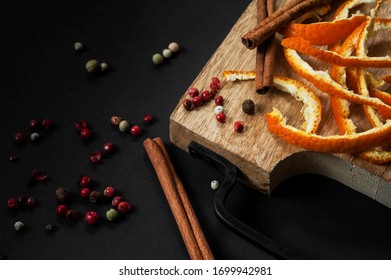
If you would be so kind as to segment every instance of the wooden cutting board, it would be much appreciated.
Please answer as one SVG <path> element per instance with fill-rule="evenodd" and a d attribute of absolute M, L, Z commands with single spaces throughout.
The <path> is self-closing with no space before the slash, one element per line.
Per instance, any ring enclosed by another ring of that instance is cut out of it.
<path fill-rule="evenodd" d="M 255 92 L 255 81 L 224 81 L 222 74 L 223 70 L 255 70 L 255 50 L 249 50 L 242 43 L 240 38 L 256 24 L 256 0 L 253 0 L 199 74 L 189 87 L 196 87 L 200 90 L 208 89 L 212 77 L 219 77 L 222 82 L 222 88 L 219 94 L 225 98 L 224 111 L 228 119 L 223 124 L 216 121 L 214 110 L 215 105 L 213 101 L 187 112 L 182 105 L 182 101 L 190 96 L 185 91 L 170 117 L 170 141 L 181 149 L 188 151 L 188 143 L 194 141 L 212 150 L 236 165 L 239 170 L 239 180 L 269 195 L 281 182 L 291 176 L 302 173 L 315 173 L 335 179 L 391 208 L 391 165 L 374 165 L 352 154 L 326 154 L 308 151 L 289 144 L 269 132 L 266 121 L 265 114 L 276 107 L 288 118 L 288 123 L 297 127 L 304 121 L 300 112 L 302 104 L 286 93 L 271 88 L 266 95 L 260 95 Z M 328 135 L 339 133 L 333 119 L 327 94 L 321 92 L 299 77 L 288 65 L 280 48 L 275 59 L 274 74 L 294 78 L 311 87 L 322 100 L 323 108 L 322 122 L 317 134 Z M 390 55 L 390 32 L 380 33 L 370 40 L 369 55 Z M 252 99 L 257 107 L 254 115 L 247 115 L 242 112 L 241 105 L 244 99 Z M 391 14 L 391 3 L 385 3 L 377 16 L 386 17 Z M 234 132 L 233 123 L 239 120 L 245 122 L 245 130 L 241 133 Z M 320 62 L 310 58 L 305 58 L 316 69 L 325 70 L 327 66 Z M 364 117 L 360 115 L 354 119 L 357 125 L 368 126 Z M 373 70 L 375 75 L 391 74 L 389 68 Z M 332 4 L 331 16 L 340 2 Z M 277 1 L 277 8 L 286 1 Z M 385 91 L 391 92 L 390 86 L 386 85 Z M 360 8 L 363 12 L 366 6 Z"/>

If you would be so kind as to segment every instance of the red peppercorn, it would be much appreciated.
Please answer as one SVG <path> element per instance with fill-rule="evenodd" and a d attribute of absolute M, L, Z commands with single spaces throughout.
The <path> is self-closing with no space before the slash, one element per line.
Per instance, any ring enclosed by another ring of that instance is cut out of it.
<path fill-rule="evenodd" d="M 34 129 L 32 130 L 38 129 L 41 125 L 41 123 L 37 120 L 33 119 L 31 120 L 30 121 L 30 129 Z"/>
<path fill-rule="evenodd" d="M 31 178 L 38 181 L 44 181 L 47 177 L 46 171 L 43 169 L 33 169 L 31 174 Z"/>
<path fill-rule="evenodd" d="M 56 209 L 56 213 L 61 216 L 66 216 L 66 214 L 69 209 L 69 207 L 65 204 L 61 204 L 57 206 Z"/>
<path fill-rule="evenodd" d="M 37 204 L 35 197 L 31 196 L 29 196 L 27 200 L 26 204 L 28 207 L 32 207 L 36 206 L 36 202 Z"/>
<path fill-rule="evenodd" d="M 97 224 L 98 223 L 100 218 L 98 213 L 94 211 L 88 211 L 85 215 L 85 220 L 88 224 L 93 225 Z"/>
<path fill-rule="evenodd" d="M 86 128 L 87 128 L 87 122 L 85 120 L 81 120 L 77 122 L 76 121 L 75 126 L 76 130 L 81 131 Z"/>
<path fill-rule="evenodd" d="M 125 201 L 122 201 L 118 203 L 117 207 L 118 211 L 120 211 L 122 213 L 126 213 L 130 211 L 132 207 L 132 206 L 129 202 Z"/>
<path fill-rule="evenodd" d="M 88 128 L 83 128 L 80 132 L 80 137 L 84 140 L 88 140 L 90 139 L 92 135 L 92 131 Z"/>
<path fill-rule="evenodd" d="M 88 198 L 91 192 L 91 190 L 89 188 L 85 187 L 83 187 L 80 191 L 80 196 L 84 199 Z"/>
<path fill-rule="evenodd" d="M 7 201 L 7 208 L 12 209 L 16 209 L 20 206 L 19 205 L 18 201 L 14 198 L 9 198 Z"/>
<path fill-rule="evenodd" d="M 139 125 L 135 125 L 131 127 L 130 132 L 133 136 L 139 136 L 141 134 L 142 130 L 140 126 Z"/>
<path fill-rule="evenodd" d="M 224 123 L 226 119 L 226 115 L 223 113 L 218 113 L 216 116 L 216 120 L 221 123 Z"/>
<path fill-rule="evenodd" d="M 184 108 L 189 111 L 193 110 L 194 106 L 194 102 L 190 99 L 184 99 L 183 104 Z"/>
<path fill-rule="evenodd" d="M 212 99 L 212 93 L 210 91 L 206 90 L 201 92 L 201 96 L 204 102 L 207 102 Z"/>
<path fill-rule="evenodd" d="M 19 156 L 15 155 L 11 155 L 9 159 L 11 162 L 15 162 L 19 160 L 21 158 Z"/>
<path fill-rule="evenodd" d="M 47 118 L 46 120 L 45 118 L 42 122 L 42 127 L 48 130 L 52 128 L 54 126 L 54 122 L 51 119 Z"/>
<path fill-rule="evenodd" d="M 220 89 L 220 84 L 221 84 L 220 80 L 216 77 L 212 77 L 211 82 L 213 84 L 219 87 Z"/>
<path fill-rule="evenodd" d="M 109 198 L 114 196 L 115 192 L 115 190 L 112 186 L 108 186 L 104 189 L 103 193 L 105 197 L 109 197 Z"/>
<path fill-rule="evenodd" d="M 216 97 L 215 100 L 215 104 L 218 106 L 223 106 L 224 104 L 224 98 L 220 95 Z"/>
<path fill-rule="evenodd" d="M 90 156 L 90 161 L 93 163 L 99 163 L 101 160 L 102 155 L 101 154 L 99 151 L 94 151 Z"/>
<path fill-rule="evenodd" d="M 19 207 L 21 207 L 26 206 L 27 200 L 27 198 L 23 195 L 19 195 L 18 197 L 18 201 Z"/>
<path fill-rule="evenodd" d="M 78 216 L 78 212 L 76 210 L 72 209 L 71 209 L 67 211 L 65 217 L 66 215 L 66 219 L 70 221 L 75 222 L 77 220 Z"/>
<path fill-rule="evenodd" d="M 91 181 L 90 177 L 86 176 L 82 176 L 79 181 L 80 186 L 85 187 L 89 187 L 89 184 L 90 186 Z"/>
<path fill-rule="evenodd" d="M 194 98 L 194 97 L 199 95 L 199 91 L 198 88 L 194 87 L 192 87 L 188 89 L 188 93 L 190 97 Z"/>
<path fill-rule="evenodd" d="M 244 127 L 244 123 L 241 121 L 236 121 L 234 124 L 234 130 L 237 132 L 241 133 L 243 131 Z"/>
<path fill-rule="evenodd" d="M 114 153 L 113 152 L 115 147 L 113 143 L 109 142 L 105 143 L 103 146 L 103 150 L 108 154 Z"/>
<path fill-rule="evenodd" d="M 143 117 L 144 124 L 145 123 L 147 124 L 152 123 L 153 119 L 153 116 L 150 114 L 145 114 Z"/>
<path fill-rule="evenodd" d="M 13 135 L 13 137 L 14 141 L 19 143 L 25 141 L 26 139 L 27 138 L 25 133 L 23 132 L 15 132 Z"/>
<path fill-rule="evenodd" d="M 198 95 L 197 97 L 196 95 L 193 99 L 193 101 L 194 105 L 199 106 L 201 106 L 204 102 L 202 97 Z"/>
<path fill-rule="evenodd" d="M 124 200 L 122 196 L 115 196 L 112 200 L 112 205 L 113 207 L 117 207 L 120 202 Z"/>

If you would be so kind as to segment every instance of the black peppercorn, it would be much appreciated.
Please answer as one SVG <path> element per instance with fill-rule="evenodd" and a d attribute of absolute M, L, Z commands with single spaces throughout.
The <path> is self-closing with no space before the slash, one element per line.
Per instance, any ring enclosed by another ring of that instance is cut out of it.
<path fill-rule="evenodd" d="M 90 202 L 94 203 L 98 203 L 100 201 L 101 197 L 101 193 L 98 191 L 92 191 L 89 196 L 89 198 Z"/>
<path fill-rule="evenodd" d="M 63 187 L 59 187 L 56 191 L 56 196 L 59 202 L 65 202 L 69 199 L 70 195 L 70 192 L 67 188 Z"/>
<path fill-rule="evenodd" d="M 53 233 L 56 229 L 57 228 L 53 225 L 51 224 L 47 224 L 49 225 L 46 225 L 45 229 L 48 234 Z"/>
<path fill-rule="evenodd" d="M 254 102 L 250 99 L 245 99 L 247 100 L 244 100 L 242 104 L 242 108 L 243 112 L 250 115 L 254 114 L 255 110 L 255 106 Z"/>

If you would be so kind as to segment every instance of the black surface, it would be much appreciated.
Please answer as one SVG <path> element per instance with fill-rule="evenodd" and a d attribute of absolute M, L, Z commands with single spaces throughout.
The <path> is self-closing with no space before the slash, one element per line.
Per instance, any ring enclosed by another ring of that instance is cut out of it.
<path fill-rule="evenodd" d="M 195 78 L 251 1 L 145 1 L 57 1 L 50 3 L 36 1 L 26 2 L 15 1 L 0 9 L 0 93 L 1 169 L 0 254 L 9 259 L 188 259 L 187 253 L 152 166 L 142 145 L 145 137 L 162 137 L 178 173 L 186 189 L 213 251 L 217 259 L 267 259 L 271 257 L 229 231 L 216 219 L 212 206 L 214 192 L 209 185 L 213 179 L 222 180 L 222 174 L 204 162 L 191 158 L 188 154 L 169 143 L 169 116 L 183 93 Z M 309 259 L 387 259 L 391 257 L 391 243 L 390 210 L 366 197 L 330 179 L 306 174 L 289 179 L 278 187 L 272 197 L 268 198 L 247 186 L 238 183 L 228 200 L 228 208 L 247 223 Z M 96 209 L 102 216 L 109 207 L 107 203 L 96 206 L 82 201 L 78 196 L 77 178 L 81 174 L 89 175 L 94 181 L 93 189 L 102 191 L 106 185 L 113 185 L 123 196 L 134 204 L 134 211 L 115 224 L 111 224 L 103 219 L 99 226 L 86 225 L 80 218 L 75 224 L 55 215 L 55 189 L 60 186 L 67 186 L 74 195 L 70 205 L 83 214 L 90 209 Z M 57 125 L 52 131 L 43 131 L 40 142 L 16 145 L 11 138 L 15 131 L 29 132 L 29 120 L 51 118 Z M 7 199 L 21 194 L 35 196 L 39 203 L 35 209 L 10 211 L 6 207 Z M 112 115 L 118 115 L 143 128 L 143 135 L 136 137 L 122 133 L 109 122 Z M 152 64 L 151 59 L 153 53 L 162 51 L 172 41 L 177 41 L 182 47 L 179 53 L 159 67 Z M 105 141 L 111 141 L 119 148 L 113 156 L 103 158 L 101 163 L 94 165 L 89 162 L 89 155 L 95 150 L 101 150 Z M 92 58 L 107 62 L 111 69 L 104 75 L 89 75 L 83 65 Z M 83 142 L 74 130 L 74 123 L 82 119 L 86 120 L 95 135 L 91 141 Z M 25 183 L 33 168 L 44 168 L 50 178 L 44 182 L 29 187 Z M 13 225 L 19 219 L 27 225 L 24 233 L 15 233 Z M 142 116 L 147 113 L 154 114 L 155 122 L 149 125 L 142 124 Z M 76 54 L 72 44 L 77 41 L 83 42 L 87 49 Z M 50 235 L 45 232 L 46 224 L 55 224 L 58 230 Z M 20 156 L 19 162 L 8 162 L 13 153 Z"/>

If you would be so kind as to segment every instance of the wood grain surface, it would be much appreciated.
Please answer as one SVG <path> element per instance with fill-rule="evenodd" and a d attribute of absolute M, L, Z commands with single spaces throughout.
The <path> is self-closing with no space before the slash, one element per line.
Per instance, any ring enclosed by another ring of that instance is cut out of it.
<path fill-rule="evenodd" d="M 214 102 L 209 102 L 191 111 L 186 111 L 181 102 L 188 97 L 187 88 L 170 117 L 170 141 L 181 149 L 188 151 L 188 144 L 192 141 L 198 142 L 224 157 L 238 167 L 240 181 L 269 195 L 282 181 L 291 176 L 302 173 L 315 173 L 335 179 L 391 208 L 391 174 L 390 165 L 374 165 L 354 155 L 348 154 L 325 154 L 307 151 L 287 143 L 270 133 L 267 127 L 265 115 L 275 107 L 281 110 L 288 120 L 288 124 L 298 127 L 304 120 L 300 112 L 302 104 L 288 94 L 273 88 L 265 95 L 260 95 L 255 92 L 255 81 L 224 81 L 222 75 L 223 70 L 255 70 L 255 50 L 249 50 L 242 43 L 240 37 L 256 24 L 256 1 L 253 0 L 218 48 L 189 87 L 196 87 L 201 90 L 208 89 L 212 77 L 217 76 L 223 81 L 220 93 L 225 99 L 224 108 L 227 118 L 224 124 L 215 121 Z M 280 47 L 276 56 L 274 74 L 294 78 L 301 81 L 313 89 L 321 99 L 323 105 L 322 120 L 318 134 L 325 135 L 339 134 L 338 130 L 333 118 L 327 95 L 299 77 L 288 65 Z M 389 47 L 391 39 L 388 32 L 381 32 L 371 39 L 368 56 L 391 55 Z M 240 106 L 245 99 L 252 99 L 256 105 L 255 115 L 245 115 Z M 304 57 L 315 69 L 326 70 L 329 66 L 314 59 Z M 354 118 L 355 123 L 363 129 L 368 128 L 367 120 L 358 113 Z M 388 17 L 391 13 L 391 4 L 388 2 L 383 5 L 378 17 Z M 245 122 L 245 130 L 241 133 L 234 132 L 233 123 L 239 120 Z M 384 69 L 370 69 L 375 75 L 391 74 L 390 68 Z M 341 1 L 334 1 L 329 16 L 330 18 Z M 370 3 L 359 7 L 364 12 L 371 8 Z M 276 1 L 276 8 L 280 6 L 286 1 Z M 383 90 L 390 92 L 390 86 L 386 85 Z"/>

